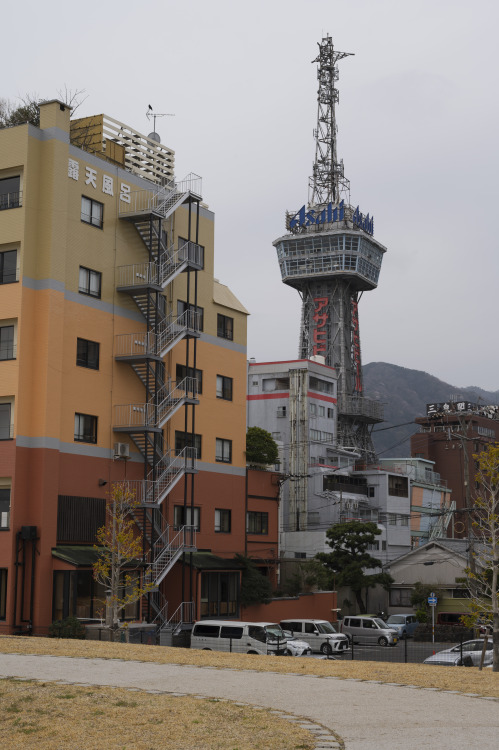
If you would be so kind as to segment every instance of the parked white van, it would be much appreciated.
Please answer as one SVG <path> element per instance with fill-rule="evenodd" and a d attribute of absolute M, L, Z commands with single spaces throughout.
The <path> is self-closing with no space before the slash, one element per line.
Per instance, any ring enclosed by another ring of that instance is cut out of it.
<path fill-rule="evenodd" d="M 219 620 L 202 620 L 194 624 L 191 635 L 191 648 L 210 650 L 231 651 L 237 653 L 280 655 L 287 653 L 287 640 L 279 624 L 266 622 L 250 622 Z"/>
<path fill-rule="evenodd" d="M 292 631 L 293 635 L 299 638 L 302 638 L 309 643 L 313 651 L 325 654 L 337 653 L 347 649 L 349 645 L 347 636 L 338 633 L 333 625 L 329 622 L 325 620 L 313 619 L 289 619 L 280 622 L 281 627 L 285 630 Z"/>
<path fill-rule="evenodd" d="M 365 643 L 378 644 L 382 646 L 396 645 L 398 641 L 398 632 L 394 629 L 389 627 L 381 618 L 364 615 L 358 615 L 356 616 L 345 616 L 341 622 L 341 631 L 356 643 Z"/>

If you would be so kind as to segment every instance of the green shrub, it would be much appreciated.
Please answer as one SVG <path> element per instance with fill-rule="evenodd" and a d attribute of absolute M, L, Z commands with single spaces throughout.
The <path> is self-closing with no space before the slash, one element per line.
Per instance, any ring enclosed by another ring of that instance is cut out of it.
<path fill-rule="evenodd" d="M 78 639 L 85 639 L 85 626 L 75 617 L 71 616 L 61 620 L 55 621 L 50 625 L 48 633 L 49 637 L 55 638 Z"/>

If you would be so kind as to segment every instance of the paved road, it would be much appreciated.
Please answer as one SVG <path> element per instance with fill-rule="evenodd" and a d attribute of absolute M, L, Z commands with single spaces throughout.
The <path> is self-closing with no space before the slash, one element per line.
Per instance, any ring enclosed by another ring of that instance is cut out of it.
<path fill-rule="evenodd" d="M 93 684 L 187 693 L 237 700 L 290 712 L 325 725 L 343 738 L 346 750 L 414 750 L 423 745 L 430 745 L 438 750 L 468 750 L 477 746 L 481 750 L 497 750 L 498 742 L 499 714 L 497 701 L 423 689 L 310 676 L 299 676 L 174 665 L 166 665 L 114 660 L 0 654 L 0 677 L 12 676 Z"/>

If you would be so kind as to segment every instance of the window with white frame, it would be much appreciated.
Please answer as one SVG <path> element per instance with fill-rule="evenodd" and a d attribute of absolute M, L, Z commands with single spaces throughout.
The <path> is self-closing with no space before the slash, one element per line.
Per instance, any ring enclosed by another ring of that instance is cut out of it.
<path fill-rule="evenodd" d="M 286 417 L 287 409 L 286 411 L 286 406 L 278 406 L 277 409 L 277 417 L 280 418 Z"/>

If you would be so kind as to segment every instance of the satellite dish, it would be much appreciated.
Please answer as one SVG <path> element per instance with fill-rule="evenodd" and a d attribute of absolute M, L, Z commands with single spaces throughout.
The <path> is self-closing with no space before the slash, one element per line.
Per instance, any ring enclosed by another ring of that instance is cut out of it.
<path fill-rule="evenodd" d="M 158 133 L 154 132 L 152 132 L 148 134 L 148 138 L 158 143 L 161 143 L 161 139 Z"/>

